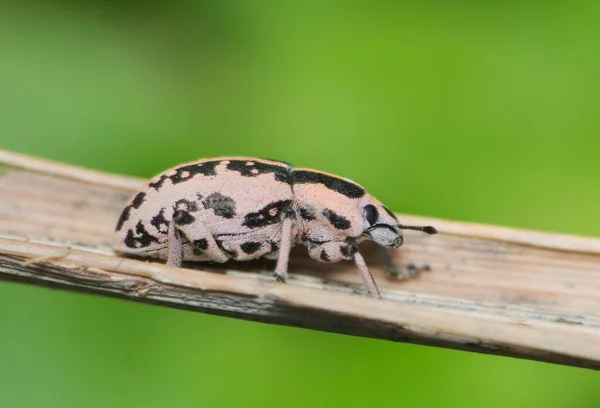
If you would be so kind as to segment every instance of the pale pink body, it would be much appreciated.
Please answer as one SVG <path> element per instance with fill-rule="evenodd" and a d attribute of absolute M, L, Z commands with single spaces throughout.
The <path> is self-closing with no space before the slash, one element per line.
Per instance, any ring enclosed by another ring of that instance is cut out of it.
<path fill-rule="evenodd" d="M 283 281 L 287 272 L 287 259 L 290 247 L 297 243 L 307 246 L 310 256 L 320 261 L 335 262 L 346 259 L 354 259 L 360 267 L 357 243 L 370 238 L 384 247 L 397 247 L 402 243 L 401 227 L 393 214 L 356 183 L 335 175 L 310 169 L 297 169 L 286 163 L 271 160 L 243 157 L 220 157 L 182 164 L 160 174 L 151 180 L 147 189 L 137 194 L 123 212 L 115 233 L 114 249 L 121 253 L 172 260 L 178 265 L 183 261 L 207 261 L 224 262 L 230 259 L 242 261 L 266 257 L 279 260 L 276 271 Z M 279 256 L 281 247 L 286 255 Z"/>

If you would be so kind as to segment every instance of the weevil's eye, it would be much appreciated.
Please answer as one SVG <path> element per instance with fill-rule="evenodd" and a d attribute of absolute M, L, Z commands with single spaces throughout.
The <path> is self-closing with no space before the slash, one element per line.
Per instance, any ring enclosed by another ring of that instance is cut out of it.
<path fill-rule="evenodd" d="M 370 225 L 375 225 L 378 219 L 378 212 L 375 206 L 369 204 L 364 207 L 363 212 L 365 218 Z"/>

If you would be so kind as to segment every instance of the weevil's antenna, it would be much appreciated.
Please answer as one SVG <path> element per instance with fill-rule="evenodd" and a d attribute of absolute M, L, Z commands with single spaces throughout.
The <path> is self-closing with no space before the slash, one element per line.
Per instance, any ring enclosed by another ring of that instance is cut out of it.
<path fill-rule="evenodd" d="M 404 229 L 420 231 L 424 232 L 428 234 L 436 234 L 438 233 L 437 229 L 432 226 L 416 226 L 400 225 L 399 227 L 400 229 Z"/>

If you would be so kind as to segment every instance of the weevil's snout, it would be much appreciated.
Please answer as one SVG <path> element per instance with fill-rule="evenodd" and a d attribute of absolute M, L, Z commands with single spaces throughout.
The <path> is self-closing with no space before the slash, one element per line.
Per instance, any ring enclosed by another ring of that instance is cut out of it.
<path fill-rule="evenodd" d="M 402 232 L 396 219 L 392 212 L 388 210 L 382 205 L 376 202 L 368 202 L 363 208 L 363 216 L 365 224 L 365 228 L 364 235 L 369 236 L 371 240 L 382 246 L 395 248 L 401 246 L 403 242 Z"/>
<path fill-rule="evenodd" d="M 403 241 L 403 237 L 402 232 L 393 227 L 388 225 L 380 224 L 369 230 L 369 234 L 372 240 L 378 244 L 383 246 L 388 247 L 396 248 L 402 245 Z"/>
<path fill-rule="evenodd" d="M 421 231 L 430 234 L 437 234 L 437 230 L 431 226 L 410 226 L 400 224 L 392 212 L 382 205 L 377 206 L 372 203 L 369 203 L 363 207 L 363 217 L 367 226 L 365 230 L 364 234 L 369 236 L 373 241 L 383 246 L 397 248 L 403 244 L 403 235 L 402 230 L 407 229 Z M 378 207 L 383 210 L 379 212 Z"/>

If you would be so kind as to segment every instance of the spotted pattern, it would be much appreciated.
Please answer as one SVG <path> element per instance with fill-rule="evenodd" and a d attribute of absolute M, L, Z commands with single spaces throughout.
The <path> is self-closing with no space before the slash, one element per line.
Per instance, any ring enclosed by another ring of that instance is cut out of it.
<path fill-rule="evenodd" d="M 180 210 L 184 210 L 190 212 L 196 212 L 198 209 L 197 203 L 194 201 L 192 201 L 184 199 L 180 199 L 175 202 L 174 207 L 174 211 Z"/>
<path fill-rule="evenodd" d="M 116 227 L 116 231 L 120 231 L 122 228 L 124 223 L 129 219 L 132 209 L 138 209 L 144 201 L 147 194 L 143 192 L 139 192 L 133 199 L 130 205 L 127 205 L 122 212 L 119 219 Z"/>
<path fill-rule="evenodd" d="M 305 170 L 295 170 L 293 173 L 293 184 L 303 184 L 307 183 L 312 184 L 319 184 L 347 197 L 355 199 L 363 197 L 365 194 L 365 190 L 361 187 L 351 182 L 338 177 L 334 177 L 326 174 Z"/>
<path fill-rule="evenodd" d="M 193 241 L 194 249 L 193 251 L 195 255 L 199 255 L 203 253 L 208 247 L 208 241 L 206 238 L 202 238 Z"/>
<path fill-rule="evenodd" d="M 254 253 L 259 250 L 261 246 L 261 242 L 256 242 L 250 241 L 252 242 L 247 242 L 243 243 L 240 247 L 241 249 L 244 253 L 249 255 Z"/>
<path fill-rule="evenodd" d="M 212 209 L 215 215 L 228 219 L 233 219 L 236 215 L 236 210 L 235 201 L 233 198 L 225 196 L 217 192 L 214 192 L 205 198 L 202 203 L 205 209 Z"/>
<path fill-rule="evenodd" d="M 263 174 L 273 173 L 277 181 L 289 184 L 291 183 L 290 168 L 285 166 L 275 165 L 253 160 L 231 160 L 227 165 L 228 170 L 239 172 L 243 177 L 254 177 Z"/>
<path fill-rule="evenodd" d="M 247 214 L 244 218 L 242 225 L 251 228 L 261 228 L 276 223 L 281 222 L 283 216 L 291 210 L 292 200 L 278 200 L 267 205 L 258 211 Z"/>
<path fill-rule="evenodd" d="M 193 216 L 188 212 L 184 210 L 178 210 L 173 213 L 173 222 L 178 225 L 188 225 L 194 222 L 195 221 L 195 217 Z"/>
<path fill-rule="evenodd" d="M 334 212 L 333 210 L 327 208 L 322 211 L 323 216 L 337 229 L 343 230 L 350 229 L 351 225 L 350 221 L 345 217 Z"/>
<path fill-rule="evenodd" d="M 166 180 L 170 180 L 174 184 L 178 184 L 188 180 L 199 174 L 206 176 L 212 176 L 216 175 L 216 166 L 221 162 L 218 160 L 216 161 L 211 161 L 194 164 L 185 165 L 174 170 L 176 174 L 168 175 L 162 174 L 158 180 L 149 183 L 150 187 L 158 191 L 160 190 Z"/>
<path fill-rule="evenodd" d="M 167 233 L 169 224 L 169 221 L 164 217 L 165 208 L 161 208 L 160 212 L 152 218 L 150 222 L 156 229 L 158 231 L 163 234 Z"/>
<path fill-rule="evenodd" d="M 304 207 L 300 207 L 300 215 L 303 220 L 307 221 L 311 221 L 316 219 L 316 212 L 314 208 L 313 207 L 303 206 Z"/>
<path fill-rule="evenodd" d="M 149 246 L 153 243 L 158 243 L 158 239 L 147 231 L 143 224 L 141 220 L 136 224 L 136 228 L 135 232 L 131 229 L 128 230 L 125 240 L 125 245 L 130 248 L 144 248 Z"/>

